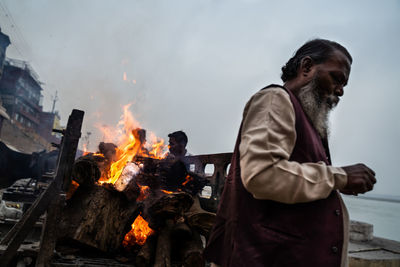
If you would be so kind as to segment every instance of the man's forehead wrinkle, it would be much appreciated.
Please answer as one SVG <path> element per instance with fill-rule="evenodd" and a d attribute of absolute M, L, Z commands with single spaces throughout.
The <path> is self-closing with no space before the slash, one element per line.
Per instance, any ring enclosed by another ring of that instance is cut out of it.
<path fill-rule="evenodd" d="M 344 70 L 344 74 L 346 77 L 346 79 L 349 79 L 349 77 L 351 69 L 351 64 L 349 60 L 344 54 L 339 51 L 338 52 L 340 53 L 335 53 L 324 62 L 320 63 L 322 64 L 333 65 L 338 65 L 342 67 L 344 67 L 340 69 Z"/>
<path fill-rule="evenodd" d="M 346 68 L 349 73 L 351 69 L 351 63 L 349 58 L 342 52 L 338 50 L 336 50 L 332 55 L 331 59 L 336 60 L 339 64 L 343 64 Z"/>

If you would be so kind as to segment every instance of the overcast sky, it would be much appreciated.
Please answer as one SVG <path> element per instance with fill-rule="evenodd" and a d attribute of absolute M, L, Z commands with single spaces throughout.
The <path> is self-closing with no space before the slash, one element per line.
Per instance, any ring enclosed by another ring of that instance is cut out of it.
<path fill-rule="evenodd" d="M 128 0 L 124 1 L 80 0 L 61 1 L 49 0 L 0 0 L 0 19 L 2 31 L 10 36 L 11 43 L 6 56 L 29 61 L 44 84 L 44 110 L 51 110 L 51 99 L 57 89 L 60 100 L 56 104 L 64 123 L 74 108 L 86 111 L 82 133 L 92 132 L 91 147 L 93 150 L 103 136 L 93 125 L 97 124 L 115 126 L 122 112 L 122 105 L 133 103 L 131 110 L 143 127 L 167 140 L 167 133 L 183 129 L 189 136 L 188 150 L 194 154 L 232 152 L 245 103 L 257 90 L 271 83 L 280 83 L 281 67 L 305 41 L 317 37 L 335 40 L 347 47 L 354 59 L 349 82 L 341 102 L 332 115 L 331 148 L 334 165 L 341 166 L 361 162 L 376 170 L 378 181 L 374 193 L 400 195 L 399 171 L 400 125 L 399 115 L 400 81 L 400 0 L 370 1 L 262 1 L 252 0 L 230 1 L 217 0 L 179 1 Z M 127 82 L 122 79 L 125 71 Z"/>

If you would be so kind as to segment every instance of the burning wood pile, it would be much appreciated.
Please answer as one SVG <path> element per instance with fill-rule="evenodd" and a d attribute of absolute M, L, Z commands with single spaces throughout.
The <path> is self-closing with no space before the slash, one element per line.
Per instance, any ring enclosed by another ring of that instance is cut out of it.
<path fill-rule="evenodd" d="M 111 255 L 120 255 L 120 258 L 140 266 L 205 266 L 202 254 L 204 242 L 214 222 L 215 214 L 201 209 L 198 197 L 199 192 L 208 182 L 201 174 L 189 171 L 187 162 L 183 159 L 172 158 L 163 153 L 163 142 L 152 144 L 151 149 L 146 148 L 142 129 L 135 128 L 129 132 L 127 139 L 118 146 L 111 143 L 100 143 L 98 153 L 89 153 L 75 161 L 72 173 L 72 181 L 59 224 L 58 251 L 70 247 L 94 250 Z"/>

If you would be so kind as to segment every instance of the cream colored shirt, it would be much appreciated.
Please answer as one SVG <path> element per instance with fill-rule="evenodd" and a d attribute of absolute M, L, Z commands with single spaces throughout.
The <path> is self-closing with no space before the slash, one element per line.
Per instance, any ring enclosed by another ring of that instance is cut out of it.
<path fill-rule="evenodd" d="M 311 163 L 300 163 L 288 160 L 294 148 L 296 140 L 295 119 L 295 112 L 288 93 L 281 88 L 270 88 L 257 92 L 247 103 L 244 112 L 240 148 L 240 156 L 241 176 L 244 187 L 257 199 L 265 199 L 289 204 L 307 202 L 327 198 L 332 190 L 341 189 L 347 184 L 347 176 L 342 168 L 327 165 L 323 162 Z M 341 266 L 346 266 L 348 234 L 348 213 L 341 199 L 345 229 L 344 243 Z"/>

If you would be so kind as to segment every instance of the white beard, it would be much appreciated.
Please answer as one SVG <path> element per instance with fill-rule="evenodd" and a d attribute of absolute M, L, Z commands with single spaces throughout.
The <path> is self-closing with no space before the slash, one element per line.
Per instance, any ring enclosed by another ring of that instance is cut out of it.
<path fill-rule="evenodd" d="M 327 138 L 329 133 L 329 115 L 331 110 L 338 104 L 339 98 L 333 95 L 324 97 L 320 95 L 318 91 L 316 82 L 314 78 L 311 82 L 301 88 L 298 93 L 297 96 L 302 106 L 304 111 L 310 120 L 314 127 L 322 138 Z"/>

